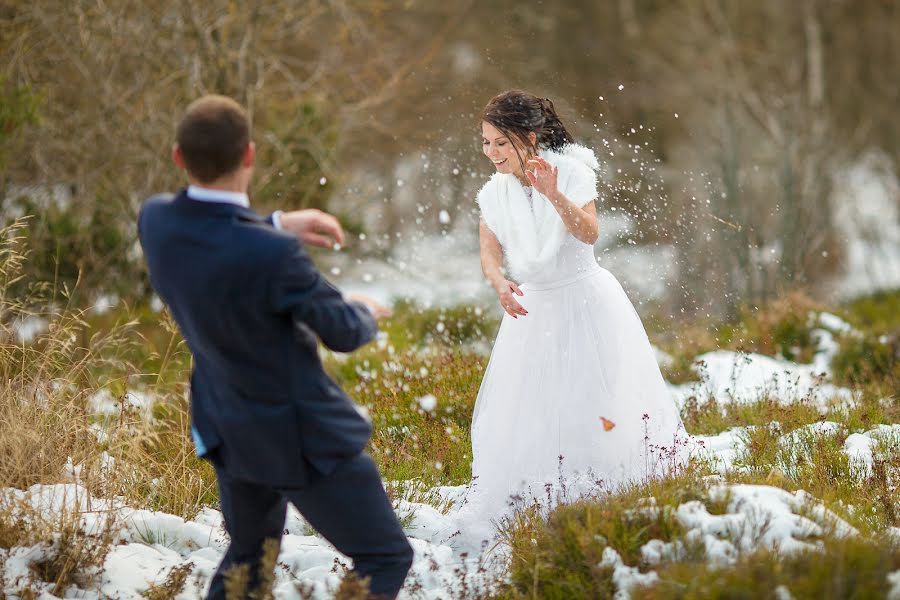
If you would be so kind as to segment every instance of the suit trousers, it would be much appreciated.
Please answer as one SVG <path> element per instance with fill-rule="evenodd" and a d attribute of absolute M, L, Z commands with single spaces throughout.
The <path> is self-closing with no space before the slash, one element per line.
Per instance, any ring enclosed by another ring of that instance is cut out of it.
<path fill-rule="evenodd" d="M 313 480 L 309 485 L 294 489 L 279 489 L 231 479 L 214 457 L 220 494 L 220 503 L 226 528 L 231 538 L 231 543 L 212 581 L 208 596 L 211 600 L 226 600 L 226 575 L 234 566 L 247 565 L 249 581 L 245 591 L 248 596 L 260 585 L 260 567 L 266 540 L 274 540 L 279 547 L 285 523 L 287 503 L 291 502 L 311 525 L 338 550 L 353 560 L 355 574 L 361 578 L 370 577 L 370 593 L 379 598 L 394 598 L 398 593 L 412 563 L 413 552 L 384 489 L 377 467 L 366 453 L 342 462 L 333 473 Z"/>

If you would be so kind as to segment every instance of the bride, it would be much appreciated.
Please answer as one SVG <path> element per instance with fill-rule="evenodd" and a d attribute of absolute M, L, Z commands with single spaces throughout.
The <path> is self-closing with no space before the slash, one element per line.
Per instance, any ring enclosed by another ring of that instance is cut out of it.
<path fill-rule="evenodd" d="M 496 291 L 505 312 L 476 401 L 472 425 L 473 486 L 459 515 L 460 534 L 475 543 L 490 536 L 494 524 L 510 513 L 512 499 L 553 503 L 597 490 L 613 490 L 627 483 L 658 476 L 679 468 L 684 460 L 683 424 L 662 377 L 642 323 L 616 278 L 597 264 L 593 251 L 599 228 L 595 207 L 598 163 L 591 149 L 575 144 L 550 102 L 521 91 L 510 91 L 492 98 L 482 113 L 483 151 L 497 170 L 479 193 L 481 259 L 484 275 Z"/>

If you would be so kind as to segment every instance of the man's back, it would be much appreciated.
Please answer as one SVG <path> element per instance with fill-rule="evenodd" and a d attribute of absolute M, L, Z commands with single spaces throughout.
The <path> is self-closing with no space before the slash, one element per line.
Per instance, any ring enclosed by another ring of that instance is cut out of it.
<path fill-rule="evenodd" d="M 230 204 L 194 200 L 183 191 L 173 198 L 155 197 L 147 201 L 140 215 L 139 229 L 153 285 L 171 311 L 196 361 L 191 383 L 194 424 L 205 451 L 217 451 L 225 465 L 234 475 L 253 481 L 294 486 L 306 484 L 309 464 L 326 474 L 342 459 L 360 453 L 371 430 L 336 384 L 323 371 L 318 357 L 316 335 L 335 350 L 353 350 L 373 337 L 376 325 L 364 308 L 344 302 L 342 296 L 319 275 L 295 238 L 275 230 L 267 221 L 247 208 Z"/>

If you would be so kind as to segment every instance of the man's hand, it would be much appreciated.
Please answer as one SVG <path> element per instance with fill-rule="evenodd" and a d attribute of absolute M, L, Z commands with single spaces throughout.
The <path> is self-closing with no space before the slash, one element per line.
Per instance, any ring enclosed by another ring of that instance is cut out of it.
<path fill-rule="evenodd" d="M 280 213 L 280 223 L 282 230 L 293 234 L 306 244 L 326 248 L 333 248 L 335 244 L 343 246 L 344 242 L 344 235 L 341 225 L 335 217 L 318 209 L 306 209 Z"/>
<path fill-rule="evenodd" d="M 347 294 L 347 300 L 359 302 L 365 305 L 370 311 L 376 319 L 380 319 L 392 316 L 392 311 L 388 308 L 382 305 L 373 299 L 367 296 L 359 294 Z"/>

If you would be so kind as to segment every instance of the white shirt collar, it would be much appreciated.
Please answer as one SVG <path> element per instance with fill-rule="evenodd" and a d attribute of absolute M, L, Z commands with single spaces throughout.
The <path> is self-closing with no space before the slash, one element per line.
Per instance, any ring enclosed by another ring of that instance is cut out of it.
<path fill-rule="evenodd" d="M 187 196 L 193 200 L 205 202 L 216 202 L 233 204 L 248 208 L 250 204 L 248 195 L 246 193 L 216 190 L 193 185 L 189 185 L 187 189 Z"/>

